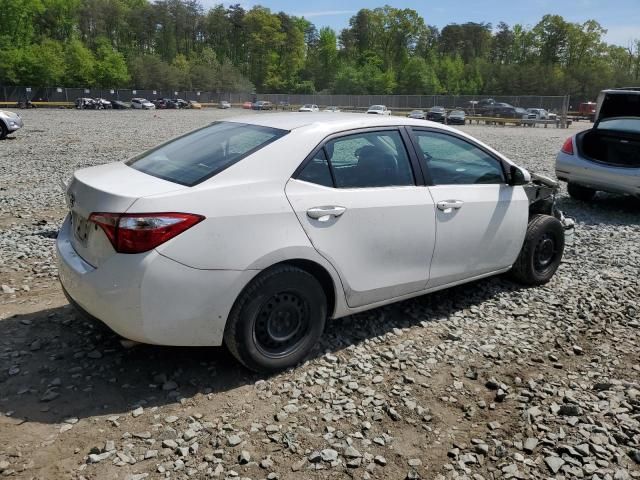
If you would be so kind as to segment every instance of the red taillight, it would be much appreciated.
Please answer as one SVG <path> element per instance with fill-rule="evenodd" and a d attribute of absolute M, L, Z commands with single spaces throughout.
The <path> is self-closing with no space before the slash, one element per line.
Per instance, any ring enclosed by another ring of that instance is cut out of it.
<path fill-rule="evenodd" d="M 562 152 L 567 154 L 572 155 L 574 154 L 573 141 L 573 137 L 569 137 L 564 143 L 561 149 Z"/>
<path fill-rule="evenodd" d="M 88 219 L 102 228 L 116 251 L 120 253 L 143 253 L 158 246 L 188 229 L 203 220 L 204 216 L 181 213 L 147 213 L 139 214 L 92 213 Z"/>

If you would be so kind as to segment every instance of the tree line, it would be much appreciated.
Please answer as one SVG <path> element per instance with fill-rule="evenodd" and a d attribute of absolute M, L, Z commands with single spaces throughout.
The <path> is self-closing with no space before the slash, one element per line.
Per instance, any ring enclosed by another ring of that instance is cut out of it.
<path fill-rule="evenodd" d="M 640 74 L 640 39 L 624 47 L 605 43 L 606 30 L 594 19 L 581 23 L 568 22 L 558 15 L 546 15 L 534 26 L 481 23 L 450 24 L 440 29 L 428 24 L 415 10 L 386 7 L 359 10 L 340 33 L 326 27 L 319 29 L 307 19 L 257 6 L 247 10 L 238 5 L 217 5 L 207 11 L 195 0 L 0 0 L 0 83 L 6 85 L 123 88 L 155 88 L 171 90 L 203 90 L 231 92 L 374 94 L 517 94 L 594 96 L 601 88 L 639 84 Z"/>

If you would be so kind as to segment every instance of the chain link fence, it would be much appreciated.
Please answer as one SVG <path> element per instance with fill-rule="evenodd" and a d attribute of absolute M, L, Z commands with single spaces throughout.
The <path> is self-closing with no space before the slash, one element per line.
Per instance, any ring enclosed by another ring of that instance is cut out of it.
<path fill-rule="evenodd" d="M 198 101 L 202 103 L 216 103 L 225 100 L 233 104 L 241 104 L 247 101 L 265 100 L 271 102 L 277 107 L 285 105 L 296 106 L 306 104 L 315 104 L 321 107 L 336 106 L 346 110 L 362 110 L 376 104 L 382 104 L 393 110 L 427 109 L 438 105 L 447 109 L 460 108 L 467 110 L 473 109 L 475 102 L 492 97 L 496 102 L 502 102 L 524 108 L 542 108 L 559 114 L 563 113 L 563 106 L 569 105 L 568 96 L 553 96 L 451 95 L 342 95 L 320 94 L 266 94 L 244 93 L 222 93 L 218 92 L 136 89 L 65 88 L 61 87 L 39 88 L 4 86 L 0 88 L 0 102 L 20 102 L 28 100 L 36 102 L 73 102 L 80 97 L 104 98 L 110 100 L 130 101 L 133 97 L 140 97 L 152 100 L 163 98 L 180 98 Z"/>

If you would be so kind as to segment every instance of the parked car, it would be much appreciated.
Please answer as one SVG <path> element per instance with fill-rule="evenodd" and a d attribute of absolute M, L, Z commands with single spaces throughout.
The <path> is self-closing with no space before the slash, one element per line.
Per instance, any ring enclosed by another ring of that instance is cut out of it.
<path fill-rule="evenodd" d="M 247 101 L 243 103 L 242 106 L 243 109 L 252 109 L 253 102 Z"/>
<path fill-rule="evenodd" d="M 0 110 L 0 139 L 4 139 L 7 135 L 16 131 L 23 127 L 24 124 L 22 119 L 19 114 L 9 111 L 4 110 Z"/>
<path fill-rule="evenodd" d="M 115 109 L 128 109 L 130 108 L 129 104 L 126 103 L 122 101 L 116 100 L 115 100 L 111 102 L 112 104 L 112 108 Z"/>
<path fill-rule="evenodd" d="M 596 121 L 595 120 L 597 103 L 593 102 L 584 102 L 579 105 L 578 113 L 580 117 L 587 119 L 592 122 Z"/>
<path fill-rule="evenodd" d="M 455 129 L 408 118 L 350 114 L 333 117 L 275 113 L 211 123 L 129 160 L 76 170 L 65 192 L 70 211 L 56 239 L 59 279 L 70 301 L 124 337 L 149 344 L 214 346 L 225 343 L 234 356 L 252 370 L 269 371 L 287 368 L 302 361 L 319 340 L 327 319 L 337 318 L 462 283 L 510 271 L 517 281 L 536 286 L 549 281 L 561 261 L 564 243 L 563 225 L 550 199 L 558 184 L 532 175 L 490 147 Z"/>
<path fill-rule="evenodd" d="M 197 101 L 193 100 L 189 100 L 191 101 L 188 101 L 188 108 L 193 109 L 203 109 L 202 104 Z"/>
<path fill-rule="evenodd" d="M 373 105 L 368 108 L 368 109 L 366 113 L 368 114 L 387 115 L 391 115 L 391 111 L 384 105 Z"/>
<path fill-rule="evenodd" d="M 172 109 L 176 108 L 176 107 L 172 100 L 167 98 L 159 98 L 161 99 L 156 99 L 152 101 L 151 101 L 157 109 Z"/>
<path fill-rule="evenodd" d="M 319 108 L 317 105 L 313 104 L 305 104 L 301 107 L 300 107 L 298 111 L 301 112 L 319 112 Z"/>
<path fill-rule="evenodd" d="M 147 110 L 156 109 L 155 105 L 146 99 L 142 98 L 132 98 L 131 101 L 131 107 L 135 109 L 143 109 Z"/>
<path fill-rule="evenodd" d="M 95 100 L 93 98 L 85 97 L 78 97 L 80 98 L 76 98 L 74 104 L 75 104 L 75 108 L 80 109 L 96 109 L 97 107 Z"/>
<path fill-rule="evenodd" d="M 453 110 L 448 114 L 446 122 L 451 125 L 464 125 L 466 121 L 466 115 L 464 111 L 462 110 Z"/>
<path fill-rule="evenodd" d="M 408 119 L 409 118 L 426 120 L 426 113 L 422 110 L 413 110 L 407 114 Z"/>
<path fill-rule="evenodd" d="M 280 101 L 278 104 L 281 110 L 291 110 L 291 106 L 289 101 Z"/>
<path fill-rule="evenodd" d="M 547 110 L 540 108 L 528 108 L 527 111 L 530 114 L 535 115 L 534 119 L 543 120 L 549 120 L 550 118 L 550 114 Z"/>
<path fill-rule="evenodd" d="M 269 101 L 255 101 L 257 102 L 253 103 L 252 108 L 254 110 L 272 110 L 273 108 L 273 104 Z"/>
<path fill-rule="evenodd" d="M 492 98 L 487 98 L 478 101 L 474 100 L 468 102 L 467 110 L 469 114 L 476 115 L 484 115 L 486 109 L 491 106 L 497 102 Z"/>
<path fill-rule="evenodd" d="M 434 106 L 428 110 L 427 115 L 427 120 L 441 123 L 445 123 L 446 117 L 446 111 L 444 107 Z"/>
<path fill-rule="evenodd" d="M 341 112 L 340 108 L 336 106 L 329 106 L 323 110 L 325 111 L 323 112 L 331 112 L 336 113 Z"/>
<path fill-rule="evenodd" d="M 483 107 L 482 111 L 482 115 L 489 117 L 500 117 L 515 118 L 515 107 L 509 104 L 501 102 L 495 102 L 492 104 L 488 104 Z"/>
<path fill-rule="evenodd" d="M 488 105 L 485 107 L 482 113 L 483 116 L 501 118 L 526 119 L 535 119 L 535 115 L 531 114 L 521 107 L 515 107 L 511 104 L 500 102 L 495 102 L 494 104 Z"/>
<path fill-rule="evenodd" d="M 567 182 L 569 195 L 579 200 L 588 201 L 593 199 L 597 191 L 625 194 L 640 196 L 640 88 L 627 88 L 605 90 L 601 92 L 598 99 L 593 128 L 582 131 L 567 139 L 556 159 L 556 174 L 559 180 Z"/>
<path fill-rule="evenodd" d="M 226 101 L 220 101 L 219 104 L 219 108 L 222 109 L 228 109 L 232 107 L 230 102 Z M 244 106 L 243 107 L 244 109 Z"/>
<path fill-rule="evenodd" d="M 514 107 L 514 118 L 519 118 L 531 120 L 535 120 L 536 118 L 536 114 L 530 112 L 523 108 L 519 107 Z"/>
<path fill-rule="evenodd" d="M 103 98 L 95 98 L 94 101 L 97 109 L 111 109 L 112 107 L 112 102 Z"/>
<path fill-rule="evenodd" d="M 174 98 L 176 99 L 172 99 L 172 100 L 176 106 L 176 108 L 180 109 L 185 108 L 189 108 L 189 102 L 186 101 L 186 100 L 179 98 Z"/>

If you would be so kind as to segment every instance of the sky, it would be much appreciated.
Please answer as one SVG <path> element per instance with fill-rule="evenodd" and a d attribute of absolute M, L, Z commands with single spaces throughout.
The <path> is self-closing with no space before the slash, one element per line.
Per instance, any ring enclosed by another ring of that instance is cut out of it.
<path fill-rule="evenodd" d="M 410 8 L 415 10 L 424 18 L 426 23 L 441 28 L 449 23 L 488 22 L 496 26 L 501 20 L 511 25 L 518 23 L 527 26 L 533 26 L 547 13 L 562 15 L 567 20 L 573 22 L 582 22 L 589 19 L 595 19 L 608 31 L 605 41 L 627 47 L 634 38 L 640 39 L 640 0 L 456 0 L 452 1 L 434 0 L 361 0 L 357 1 L 337 0 L 310 1 L 298 0 L 235 0 L 224 4 L 240 3 L 246 10 L 257 4 L 267 7 L 276 12 L 281 11 L 298 16 L 303 16 L 314 23 L 316 27 L 329 26 L 338 31 L 347 26 L 350 18 L 361 8 L 376 8 L 386 3 L 398 8 Z M 201 0 L 206 9 L 220 2 L 218 0 Z"/>

